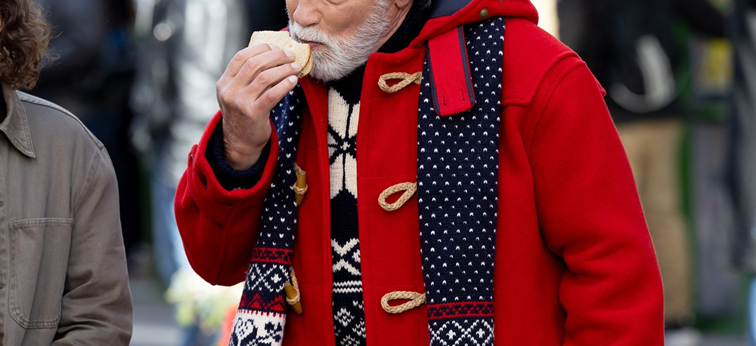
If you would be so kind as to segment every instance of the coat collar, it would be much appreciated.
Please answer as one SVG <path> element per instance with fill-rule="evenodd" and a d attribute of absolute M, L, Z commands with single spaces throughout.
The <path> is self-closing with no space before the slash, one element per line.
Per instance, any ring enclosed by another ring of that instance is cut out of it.
<path fill-rule="evenodd" d="M 472 0 L 433 0 L 432 3 L 432 10 L 430 18 L 436 18 L 451 15 L 457 12 L 469 4 Z"/>
<path fill-rule="evenodd" d="M 2 92 L 7 108 L 4 118 L 0 124 L 0 129 L 7 137 L 13 146 L 20 152 L 28 157 L 32 158 L 36 157 L 32 141 L 31 133 L 27 119 L 26 111 L 16 91 L 7 84 L 2 83 Z"/>

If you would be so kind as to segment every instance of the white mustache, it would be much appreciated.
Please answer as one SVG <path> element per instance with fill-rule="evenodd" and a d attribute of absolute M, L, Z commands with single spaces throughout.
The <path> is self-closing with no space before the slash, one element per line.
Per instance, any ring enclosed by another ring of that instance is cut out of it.
<path fill-rule="evenodd" d="M 311 27 L 304 27 L 300 25 L 295 22 L 292 22 L 289 29 L 292 37 L 293 38 L 298 41 L 307 41 L 327 45 L 331 45 L 331 40 L 328 35 L 318 29 Z"/>

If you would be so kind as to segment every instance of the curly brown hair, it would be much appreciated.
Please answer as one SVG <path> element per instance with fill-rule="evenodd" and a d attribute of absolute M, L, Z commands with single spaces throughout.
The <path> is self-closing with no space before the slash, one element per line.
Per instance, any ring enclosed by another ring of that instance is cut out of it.
<path fill-rule="evenodd" d="M 36 83 L 39 76 L 40 65 L 43 57 L 47 56 L 47 48 L 50 38 L 50 28 L 45 20 L 40 6 L 32 0 L 1 0 L 0 5 L 0 79 L 15 89 L 24 88 L 31 89 Z"/>

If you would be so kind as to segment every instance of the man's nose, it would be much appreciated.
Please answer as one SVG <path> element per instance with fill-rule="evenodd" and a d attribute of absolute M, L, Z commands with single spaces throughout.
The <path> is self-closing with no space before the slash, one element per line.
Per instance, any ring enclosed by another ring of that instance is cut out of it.
<path fill-rule="evenodd" d="M 300 0 L 297 5 L 296 9 L 295 9 L 291 19 L 298 24 L 305 27 L 318 24 L 320 22 L 321 16 L 317 3 L 321 0 Z"/>

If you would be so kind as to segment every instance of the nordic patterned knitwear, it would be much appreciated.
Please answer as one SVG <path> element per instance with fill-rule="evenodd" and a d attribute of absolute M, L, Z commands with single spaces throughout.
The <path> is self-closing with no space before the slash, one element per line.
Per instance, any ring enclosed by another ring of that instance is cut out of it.
<path fill-rule="evenodd" d="M 243 292 L 231 335 L 229 346 L 273 346 L 282 344 L 287 308 L 284 293 L 284 284 L 290 280 L 290 268 L 297 226 L 297 207 L 292 187 L 296 181 L 294 166 L 301 125 L 301 105 L 305 95 L 298 84 L 271 112 L 271 117 L 275 126 L 278 138 L 278 158 L 274 176 L 263 203 L 264 210 L 260 230 L 251 230 L 259 233 L 248 270 Z"/>
<path fill-rule="evenodd" d="M 477 346 L 494 344 L 494 326 L 493 281 L 498 201 L 498 162 L 501 104 L 501 86 L 504 28 L 504 18 L 494 18 L 483 22 L 471 24 L 465 27 L 465 36 L 476 103 L 470 111 L 446 117 L 437 116 L 431 99 L 430 64 L 426 61 L 419 103 L 418 138 L 418 201 L 422 258 L 431 346 Z"/>
<path fill-rule="evenodd" d="M 360 68 L 350 75 L 328 85 L 328 142 L 330 173 L 331 229 L 332 267 L 333 276 L 332 305 L 335 340 L 337 346 L 364 346 L 366 342 L 365 316 L 362 283 L 362 271 L 360 249 L 357 180 L 357 133 L 360 111 L 360 98 L 364 69 Z"/>
<path fill-rule="evenodd" d="M 427 61 L 424 71 L 418 111 L 418 199 L 422 261 L 426 292 L 431 346 L 470 346 L 493 345 L 493 272 L 498 195 L 498 155 L 504 18 L 495 18 L 485 22 L 472 24 L 466 30 L 467 43 L 477 103 L 469 112 L 448 117 L 438 117 L 430 101 L 431 91 Z M 292 187 L 296 180 L 294 165 L 301 121 L 301 106 L 305 96 L 298 85 L 271 113 L 278 137 L 279 155 L 273 181 L 266 195 L 261 226 L 246 278 L 244 290 L 231 335 L 230 346 L 276 346 L 282 344 L 287 309 L 283 292 L 284 283 L 289 280 L 292 254 L 297 224 L 297 210 Z"/>

